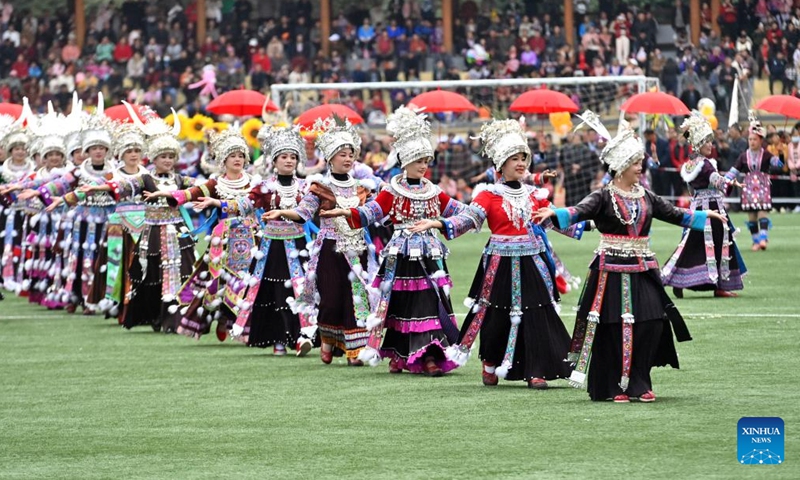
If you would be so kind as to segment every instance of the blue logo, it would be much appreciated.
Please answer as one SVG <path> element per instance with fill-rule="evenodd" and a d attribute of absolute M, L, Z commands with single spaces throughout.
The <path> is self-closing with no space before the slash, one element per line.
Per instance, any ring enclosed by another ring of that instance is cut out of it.
<path fill-rule="evenodd" d="M 738 460 L 740 464 L 749 465 L 776 465 L 784 462 L 784 423 L 782 419 L 777 417 L 742 417 L 737 424 L 738 435 Z"/>

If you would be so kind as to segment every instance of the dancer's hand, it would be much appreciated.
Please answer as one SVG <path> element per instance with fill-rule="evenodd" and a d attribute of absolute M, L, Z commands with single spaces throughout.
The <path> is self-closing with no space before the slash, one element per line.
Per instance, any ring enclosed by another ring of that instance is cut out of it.
<path fill-rule="evenodd" d="M 0 187 L 0 195 L 4 195 L 20 189 L 21 187 L 18 186 L 14 184 L 9 184 L 11 185 L 7 185 Z"/>
<path fill-rule="evenodd" d="M 437 220 L 425 219 L 427 220 L 421 220 L 415 223 L 412 227 L 408 228 L 409 231 L 413 233 L 421 233 L 426 231 L 430 229 L 441 229 L 443 226 L 441 222 Z"/>
<path fill-rule="evenodd" d="M 78 188 L 78 192 L 88 194 L 99 190 L 98 186 L 94 185 L 85 185 Z"/>
<path fill-rule="evenodd" d="M 335 208 L 330 210 L 321 210 L 319 214 L 320 218 L 328 218 L 343 217 L 341 216 L 347 217 L 351 217 L 352 213 L 349 209 Z"/>
<path fill-rule="evenodd" d="M 558 177 L 558 173 L 554 170 L 547 169 L 541 173 L 542 177 L 546 179 L 553 179 Z"/>
<path fill-rule="evenodd" d="M 730 184 L 736 187 L 741 189 L 745 186 L 737 180 L 735 178 Z"/>
<path fill-rule="evenodd" d="M 556 211 L 550 208 L 545 207 L 541 208 L 533 215 L 532 220 L 534 223 L 538 224 L 546 219 L 554 216 Z"/>
<path fill-rule="evenodd" d="M 716 211 L 710 210 L 712 211 L 707 211 L 707 216 L 714 219 L 718 220 L 723 223 L 727 223 L 727 217 Z"/>
<path fill-rule="evenodd" d="M 36 190 L 30 189 L 26 189 L 21 193 L 17 196 L 18 200 L 27 200 L 31 199 L 40 195 L 40 193 Z"/>
<path fill-rule="evenodd" d="M 199 197 L 197 201 L 193 202 L 193 208 L 196 210 L 204 210 L 211 207 L 220 207 L 221 203 L 220 201 L 211 197 Z"/>
<path fill-rule="evenodd" d="M 283 214 L 283 210 L 272 210 L 268 212 L 263 213 L 261 217 L 262 221 L 266 222 L 269 221 L 277 220 L 281 218 Z"/>
<path fill-rule="evenodd" d="M 45 208 L 45 212 L 49 213 L 54 211 L 55 210 L 62 204 L 63 204 L 63 198 L 61 197 L 54 197 L 52 203 L 48 206 Z"/>
<path fill-rule="evenodd" d="M 148 200 L 157 198 L 162 197 L 166 197 L 170 196 L 170 193 L 165 191 L 156 191 L 152 192 L 148 191 L 144 191 L 143 196 L 144 200 Z"/>

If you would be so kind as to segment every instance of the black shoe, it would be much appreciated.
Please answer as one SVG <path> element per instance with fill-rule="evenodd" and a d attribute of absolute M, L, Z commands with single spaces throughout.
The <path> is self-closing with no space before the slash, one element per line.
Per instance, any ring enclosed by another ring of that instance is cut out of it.
<path fill-rule="evenodd" d="M 152 324 L 151 326 L 154 332 L 160 332 L 161 330 L 161 325 L 159 324 Z"/>
<path fill-rule="evenodd" d="M 1 291 L 0 293 L 0 301 L 4 300 L 5 298 L 3 293 Z"/>
<path fill-rule="evenodd" d="M 682 299 L 683 297 L 683 289 L 681 288 L 673 287 L 673 295 L 677 298 Z"/>

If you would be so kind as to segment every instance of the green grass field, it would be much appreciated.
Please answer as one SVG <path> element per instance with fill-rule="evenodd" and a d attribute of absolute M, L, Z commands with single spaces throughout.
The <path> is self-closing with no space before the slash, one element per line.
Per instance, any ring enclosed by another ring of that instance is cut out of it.
<path fill-rule="evenodd" d="M 563 478 L 800 478 L 800 375 L 797 358 L 800 342 L 798 296 L 800 215 L 775 215 L 769 251 L 750 253 L 748 234 L 738 236 L 750 271 L 743 294 L 738 299 L 715 299 L 690 292 L 677 304 L 686 317 L 695 341 L 678 345 L 682 370 L 654 370 L 655 404 L 590 403 L 587 394 L 556 380 L 549 391 L 529 391 L 522 382 L 509 382 L 492 389 L 481 386 L 478 355 L 465 367 L 441 379 L 388 374 L 386 362 L 376 368 L 347 369 L 340 358 L 327 367 L 319 361 L 316 349 L 308 358 L 273 357 L 270 350 L 248 349 L 236 343 L 219 344 L 212 334 L 198 342 L 181 337 L 155 334 L 146 327 L 129 332 L 101 318 L 50 312 L 10 296 L 0 304 L 0 478 L 31 478 Z M 780 416 L 786 423 L 786 462 L 779 466 L 740 466 L 736 459 L 736 423 L 742 416 Z M 460 313 L 486 234 L 451 241 L 450 269 L 454 279 L 453 303 Z M 581 243 L 551 234 L 559 253 L 573 273 L 584 277 L 598 236 L 589 232 Z M 654 228 L 654 247 L 663 263 L 679 240 L 680 229 L 659 223 Z M 564 297 L 562 316 L 571 332 L 577 292 Z"/>

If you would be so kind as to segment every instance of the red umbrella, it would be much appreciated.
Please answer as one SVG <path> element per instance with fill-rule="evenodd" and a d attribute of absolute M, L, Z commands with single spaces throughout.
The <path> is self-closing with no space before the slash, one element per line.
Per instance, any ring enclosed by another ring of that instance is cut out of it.
<path fill-rule="evenodd" d="M 777 114 L 792 118 L 800 118 L 800 98 L 790 95 L 775 95 L 762 100 L 755 106 L 755 109 Z"/>
<path fill-rule="evenodd" d="M 262 109 L 268 111 L 279 111 L 280 109 L 270 100 L 264 95 L 257 91 L 244 89 L 230 91 L 222 94 L 209 103 L 205 110 L 215 114 L 228 114 L 236 116 L 262 116 Z"/>
<path fill-rule="evenodd" d="M 578 106 L 566 95 L 557 91 L 545 89 L 539 89 L 526 92 L 521 95 L 510 105 L 509 110 L 526 113 L 539 114 L 544 114 L 566 112 L 573 113 L 578 111 Z"/>
<path fill-rule="evenodd" d="M 325 119 L 335 115 L 343 119 L 347 119 L 352 124 L 364 123 L 364 119 L 356 112 L 347 106 L 339 104 L 325 104 L 310 109 L 303 113 L 295 119 L 294 123 L 299 125 L 307 129 L 313 128 L 314 123 L 319 119 Z"/>
<path fill-rule="evenodd" d="M 4 114 L 12 116 L 15 118 L 19 118 L 22 113 L 23 108 L 22 105 L 11 103 L 0 103 L 0 114 Z"/>
<path fill-rule="evenodd" d="M 413 106 L 417 108 L 424 108 L 424 113 L 457 112 L 463 112 L 468 111 L 477 112 L 478 108 L 474 105 L 464 96 L 454 92 L 439 90 L 435 90 L 418 95 L 409 101 L 409 106 Z"/>
<path fill-rule="evenodd" d="M 129 113 L 125 105 L 121 104 L 104 110 L 104 114 L 110 119 L 125 123 L 131 123 L 132 121 Z M 153 118 L 158 118 L 158 115 L 149 106 L 141 105 L 131 105 L 139 119 L 142 123 L 146 123 Z"/>
<path fill-rule="evenodd" d="M 683 102 L 676 97 L 662 92 L 647 92 L 634 95 L 627 100 L 621 105 L 620 109 L 627 113 L 661 114 L 678 115 L 690 115 L 690 111 Z"/>

